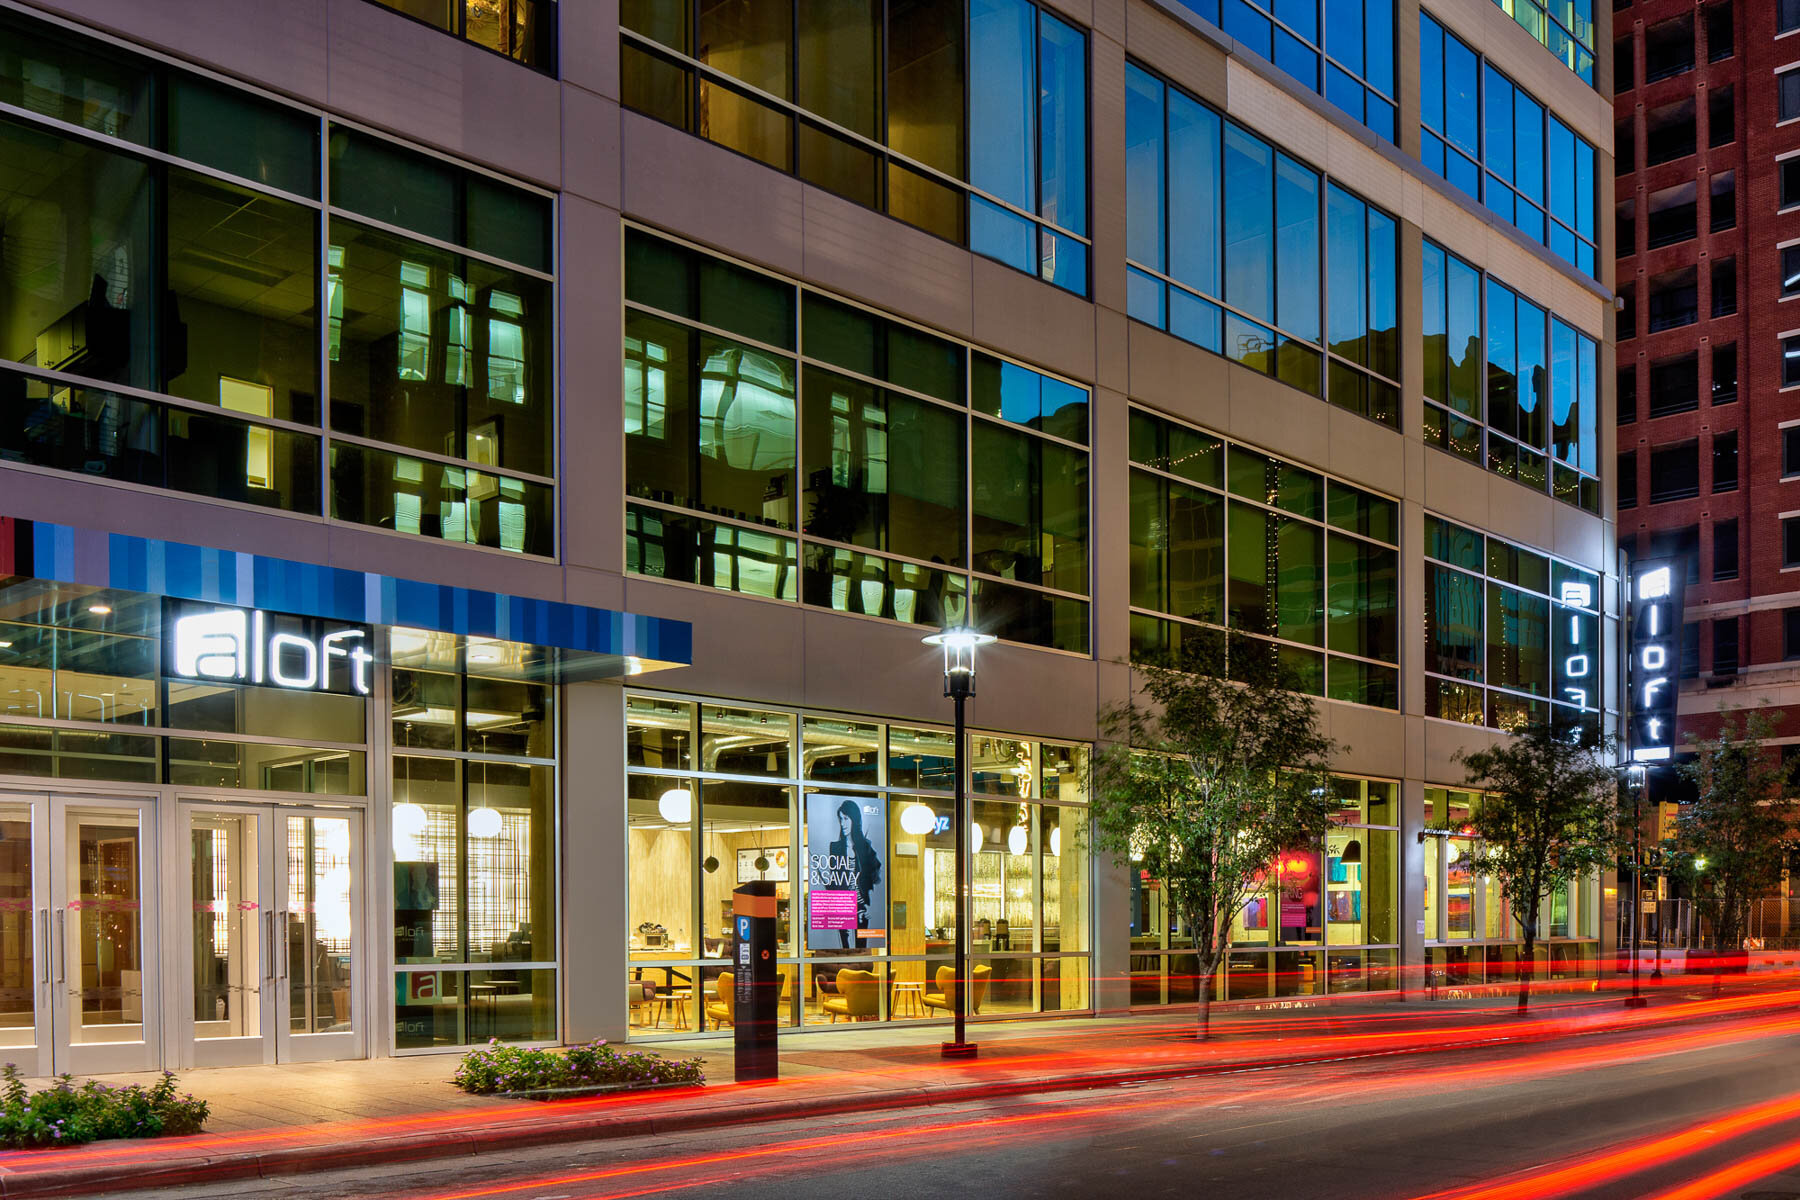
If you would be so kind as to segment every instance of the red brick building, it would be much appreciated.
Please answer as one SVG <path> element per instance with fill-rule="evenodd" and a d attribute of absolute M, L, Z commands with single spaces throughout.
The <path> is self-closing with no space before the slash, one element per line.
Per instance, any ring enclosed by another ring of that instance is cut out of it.
<path fill-rule="evenodd" d="M 1800 709 L 1800 0 L 1640 0 L 1615 6 L 1619 332 L 1619 537 L 1626 551 L 1685 554 L 1690 560 L 1681 706 L 1683 731 L 1704 738 L 1727 708 Z M 1800 712 L 1789 713 L 1775 741 L 1800 748 Z"/>

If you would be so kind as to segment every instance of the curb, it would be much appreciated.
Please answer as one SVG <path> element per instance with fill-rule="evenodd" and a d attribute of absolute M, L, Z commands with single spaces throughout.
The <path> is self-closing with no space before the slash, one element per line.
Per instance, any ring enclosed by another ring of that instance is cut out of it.
<path fill-rule="evenodd" d="M 1583 1035 L 1526 1029 L 1514 1034 L 1353 1053 L 1320 1053 L 1224 1062 L 1183 1063 L 1098 1074 L 1055 1076 L 933 1087 L 907 1087 L 860 1095 L 804 1097 L 763 1102 L 726 1103 L 640 1116 L 608 1115 L 567 1119 L 546 1117 L 481 1128 L 211 1155 L 160 1166 L 152 1163 L 109 1164 L 19 1173 L 0 1167 L 0 1197 L 90 1196 L 102 1192 L 165 1188 L 460 1157 L 573 1142 L 605 1140 L 782 1121 L 805 1116 L 827 1116 L 943 1105 L 1014 1096 L 1100 1089 L 1183 1078 L 1256 1072 L 1291 1067 L 1472 1049 L 1504 1043 L 1522 1044 Z"/>

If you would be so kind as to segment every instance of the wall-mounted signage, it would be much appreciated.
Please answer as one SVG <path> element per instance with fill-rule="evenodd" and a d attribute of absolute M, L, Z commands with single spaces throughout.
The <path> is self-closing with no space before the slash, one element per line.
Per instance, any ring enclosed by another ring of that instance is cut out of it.
<path fill-rule="evenodd" d="M 808 907 L 808 947 L 813 950 L 879 948 L 886 943 L 887 875 L 882 856 L 887 840 L 886 803 L 885 798 L 810 793 L 806 797 Z"/>
<path fill-rule="evenodd" d="M 371 692 L 372 638 L 368 626 L 328 622 L 317 618 L 165 599 L 163 617 L 166 673 L 172 677 L 366 696 Z"/>
<path fill-rule="evenodd" d="M 1670 760 L 1675 736 L 1686 563 L 1681 559 L 1664 558 L 1634 562 L 1630 573 L 1630 656 L 1627 673 L 1630 687 L 1630 752 L 1632 761 L 1645 762 Z"/>
<path fill-rule="evenodd" d="M 1574 704 L 1585 710 L 1598 710 L 1601 699 L 1598 686 L 1600 674 L 1599 625 L 1594 582 L 1584 579 L 1563 579 L 1558 582 L 1556 603 L 1552 606 L 1555 694 L 1557 698 Z"/>

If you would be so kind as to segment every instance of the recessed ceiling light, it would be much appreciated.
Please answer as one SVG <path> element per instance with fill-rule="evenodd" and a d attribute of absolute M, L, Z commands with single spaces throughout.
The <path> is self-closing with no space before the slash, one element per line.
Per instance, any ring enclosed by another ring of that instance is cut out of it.
<path fill-rule="evenodd" d="M 95 604 L 88 606 L 87 611 L 91 614 L 104 616 L 112 613 L 113 609 L 109 605 L 101 604 Z"/>
<path fill-rule="evenodd" d="M 7 649 L 13 647 L 13 642 L 9 640 L 0 640 L 0 649 Z"/>

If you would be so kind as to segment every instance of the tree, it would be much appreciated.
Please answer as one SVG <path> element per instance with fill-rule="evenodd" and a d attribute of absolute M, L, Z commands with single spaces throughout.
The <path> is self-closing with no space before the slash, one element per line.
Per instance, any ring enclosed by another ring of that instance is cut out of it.
<path fill-rule="evenodd" d="M 1317 708 L 1265 645 L 1235 635 L 1225 638 L 1189 639 L 1176 656 L 1136 665 L 1142 698 L 1101 711 L 1101 727 L 1111 744 L 1098 758 L 1092 814 L 1097 846 L 1127 868 L 1140 868 L 1161 882 L 1172 906 L 1194 935 L 1200 980 L 1197 1037 L 1209 1036 L 1210 982 L 1228 946 L 1231 921 L 1255 893 L 1267 887 L 1267 873 L 1282 853 L 1319 846 L 1335 805 L 1328 788 L 1327 760 L 1339 747 L 1317 730 Z"/>
<path fill-rule="evenodd" d="M 1473 871 L 1494 878 L 1500 885 L 1511 913 L 1523 932 L 1523 960 L 1519 974 L 1518 1013 L 1527 1011 L 1542 901 L 1575 880 L 1616 859 L 1620 812 L 1616 774 L 1599 739 L 1583 727 L 1565 724 L 1532 726 L 1484 750 L 1458 754 L 1470 785 L 1484 792 L 1467 823 L 1477 840 L 1470 864 Z"/>
<path fill-rule="evenodd" d="M 1740 715 L 1727 712 L 1714 738 L 1697 743 L 1695 759 L 1677 765 L 1677 771 L 1697 790 L 1694 799 L 1682 805 L 1676 826 L 1675 848 L 1679 861 L 1690 866 L 1695 899 L 1712 926 L 1717 950 L 1737 950 L 1743 942 L 1749 900 L 1778 890 L 1786 855 L 1785 841 L 1796 814 L 1796 802 L 1788 795 L 1791 767 L 1762 742 L 1773 736 L 1780 717 L 1754 712 Z"/>

